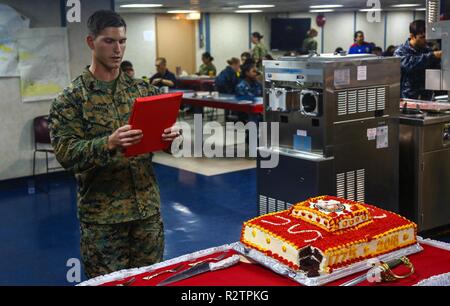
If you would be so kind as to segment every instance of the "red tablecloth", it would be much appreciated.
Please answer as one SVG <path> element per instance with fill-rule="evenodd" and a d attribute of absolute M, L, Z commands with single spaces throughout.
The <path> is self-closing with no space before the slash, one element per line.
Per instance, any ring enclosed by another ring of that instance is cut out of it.
<path fill-rule="evenodd" d="M 300 284 L 288 278 L 277 274 L 261 265 L 244 263 L 240 263 L 232 267 L 225 269 L 198 275 L 194 277 L 172 284 L 178 286 L 299 286 Z M 415 267 L 415 274 L 406 279 L 390 283 L 370 283 L 366 280 L 358 285 L 362 286 L 410 286 L 416 284 L 420 281 L 428 278 L 432 276 L 450 272 L 450 252 L 430 245 L 422 244 L 424 251 L 408 256 L 408 257 Z M 156 273 L 159 271 L 169 269 L 179 265 L 179 263 L 172 266 L 137 275 L 116 281 L 102 284 L 104 286 L 114 286 L 125 282 L 133 277 L 136 279 L 130 286 L 154 286 L 172 274 L 164 274 L 147 281 L 142 280 L 142 277 Z M 365 273 L 361 272 L 328 284 L 330 286 L 336 286 Z M 407 272 L 405 267 L 398 267 L 393 270 L 398 274 L 403 274 Z M 227 252 L 228 257 L 235 253 L 232 249 Z M 216 256 L 219 254 L 214 254 L 200 258 L 207 258 Z M 185 264 L 183 270 L 188 268 L 187 262 Z"/>

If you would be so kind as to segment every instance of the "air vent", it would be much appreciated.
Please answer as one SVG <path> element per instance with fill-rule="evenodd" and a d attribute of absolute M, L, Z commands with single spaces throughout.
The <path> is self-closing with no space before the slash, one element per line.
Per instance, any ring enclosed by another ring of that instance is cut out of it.
<path fill-rule="evenodd" d="M 267 197 L 260 195 L 259 198 L 259 215 L 263 215 L 267 213 Z"/>
<path fill-rule="evenodd" d="M 377 110 L 384 110 L 386 107 L 386 88 L 384 87 L 379 87 L 381 88 L 377 88 Z"/>
<path fill-rule="evenodd" d="M 440 11 L 440 1 L 438 0 L 428 0 L 427 3 L 427 23 L 429 23 L 429 24 L 438 22 L 440 18 L 439 19 Z"/>
<path fill-rule="evenodd" d="M 365 89 L 362 89 L 358 90 L 358 111 L 359 113 L 363 113 L 367 111 L 367 90 Z"/>
<path fill-rule="evenodd" d="M 387 98 L 387 87 L 376 87 L 374 88 L 368 88 L 340 91 L 337 93 L 338 107 L 337 111 L 339 116 L 360 113 L 372 112 L 378 110 L 383 110 L 386 108 Z"/>
<path fill-rule="evenodd" d="M 360 202 L 364 203 L 365 201 L 365 170 L 363 169 L 361 169 L 356 171 L 356 179 L 357 189 L 356 193 L 357 197 L 357 201 Z"/>
<path fill-rule="evenodd" d="M 355 171 L 349 171 L 345 173 L 341 173 L 337 174 L 336 179 L 336 195 L 339 197 L 345 198 L 349 200 L 355 200 L 361 202 L 365 201 L 365 169 L 360 169 Z"/>
<path fill-rule="evenodd" d="M 291 203 L 287 203 L 284 201 L 268 197 L 263 195 L 259 195 L 259 215 L 263 215 L 269 213 L 277 212 L 282 211 L 288 209 L 294 205 Z"/>
<path fill-rule="evenodd" d="M 345 198 L 345 174 L 343 173 L 339 173 L 341 174 L 337 174 L 337 196 L 343 198 Z"/>
<path fill-rule="evenodd" d="M 377 99 L 376 92 L 376 88 L 369 88 L 367 92 L 367 111 L 375 111 L 376 109 L 376 97 Z"/>
<path fill-rule="evenodd" d="M 347 113 L 347 92 L 345 91 L 338 93 L 338 114 L 339 116 L 348 114 Z"/>
<path fill-rule="evenodd" d="M 276 212 L 276 200 L 272 198 L 268 198 L 268 207 L 267 212 L 269 213 Z"/>
<path fill-rule="evenodd" d="M 346 177 L 346 184 L 347 192 L 346 199 L 351 200 L 355 200 L 355 172 L 353 171 L 349 172 L 347 172 Z"/>
<path fill-rule="evenodd" d="M 355 114 L 357 111 L 357 91 L 355 90 L 351 90 L 353 91 L 348 91 L 348 114 Z"/>

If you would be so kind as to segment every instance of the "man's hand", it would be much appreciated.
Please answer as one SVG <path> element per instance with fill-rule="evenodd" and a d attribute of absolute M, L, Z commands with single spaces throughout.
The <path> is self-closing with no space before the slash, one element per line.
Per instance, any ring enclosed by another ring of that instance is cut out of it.
<path fill-rule="evenodd" d="M 437 59 L 441 59 L 442 57 L 442 51 L 434 51 L 433 54 Z"/>
<path fill-rule="evenodd" d="M 143 137 L 143 132 L 140 130 L 132 130 L 131 125 L 126 125 L 116 130 L 113 134 L 108 137 L 108 148 L 110 151 L 119 148 L 126 148 L 139 143 Z"/>
<path fill-rule="evenodd" d="M 174 125 L 170 128 L 164 130 L 164 134 L 162 136 L 163 140 L 168 142 L 172 142 L 173 140 L 181 135 L 181 132 L 179 128 Z"/>
<path fill-rule="evenodd" d="M 155 85 L 159 85 L 162 79 L 161 78 L 157 78 L 152 81 L 152 85 L 157 86 Z"/>

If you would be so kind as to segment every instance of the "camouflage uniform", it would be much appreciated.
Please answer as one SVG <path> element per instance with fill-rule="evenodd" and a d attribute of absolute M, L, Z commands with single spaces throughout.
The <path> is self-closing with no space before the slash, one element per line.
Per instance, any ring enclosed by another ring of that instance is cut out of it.
<path fill-rule="evenodd" d="M 120 127 L 128 124 L 131 109 L 135 98 L 159 94 L 158 89 L 141 80 L 132 79 L 122 72 L 117 80 L 115 91 L 103 88 L 87 69 L 77 78 L 57 97 L 50 108 L 49 125 L 52 144 L 57 158 L 63 167 L 74 172 L 78 183 L 78 215 L 81 225 L 81 248 L 86 274 L 91 277 L 130 267 L 134 264 L 149 265 L 161 260 L 164 247 L 162 225 L 160 214 L 160 202 L 159 191 L 151 160 L 152 156 L 147 154 L 127 159 L 120 150 L 109 151 L 107 147 L 108 136 Z"/>
<path fill-rule="evenodd" d="M 257 43 L 259 44 L 256 44 L 252 51 L 252 56 L 257 66 L 258 71 L 262 71 L 262 62 L 264 59 L 264 58 L 268 53 L 267 48 L 261 43 Z"/>
<path fill-rule="evenodd" d="M 200 75 L 215 76 L 216 74 L 216 68 L 212 63 L 208 65 L 202 64 L 200 66 L 198 74 Z"/>

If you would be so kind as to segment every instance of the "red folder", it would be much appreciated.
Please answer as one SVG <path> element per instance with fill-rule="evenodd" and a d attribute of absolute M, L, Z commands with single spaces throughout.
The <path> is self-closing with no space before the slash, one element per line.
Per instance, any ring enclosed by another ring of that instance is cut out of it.
<path fill-rule="evenodd" d="M 162 135 L 165 129 L 172 127 L 175 123 L 178 116 L 183 93 L 175 93 L 165 94 L 141 98 L 135 100 L 129 122 L 133 129 L 138 129 L 143 131 L 143 137 L 140 143 L 127 148 L 125 151 L 125 156 L 129 157 L 138 155 L 168 149 L 172 143 L 163 140 Z"/>

